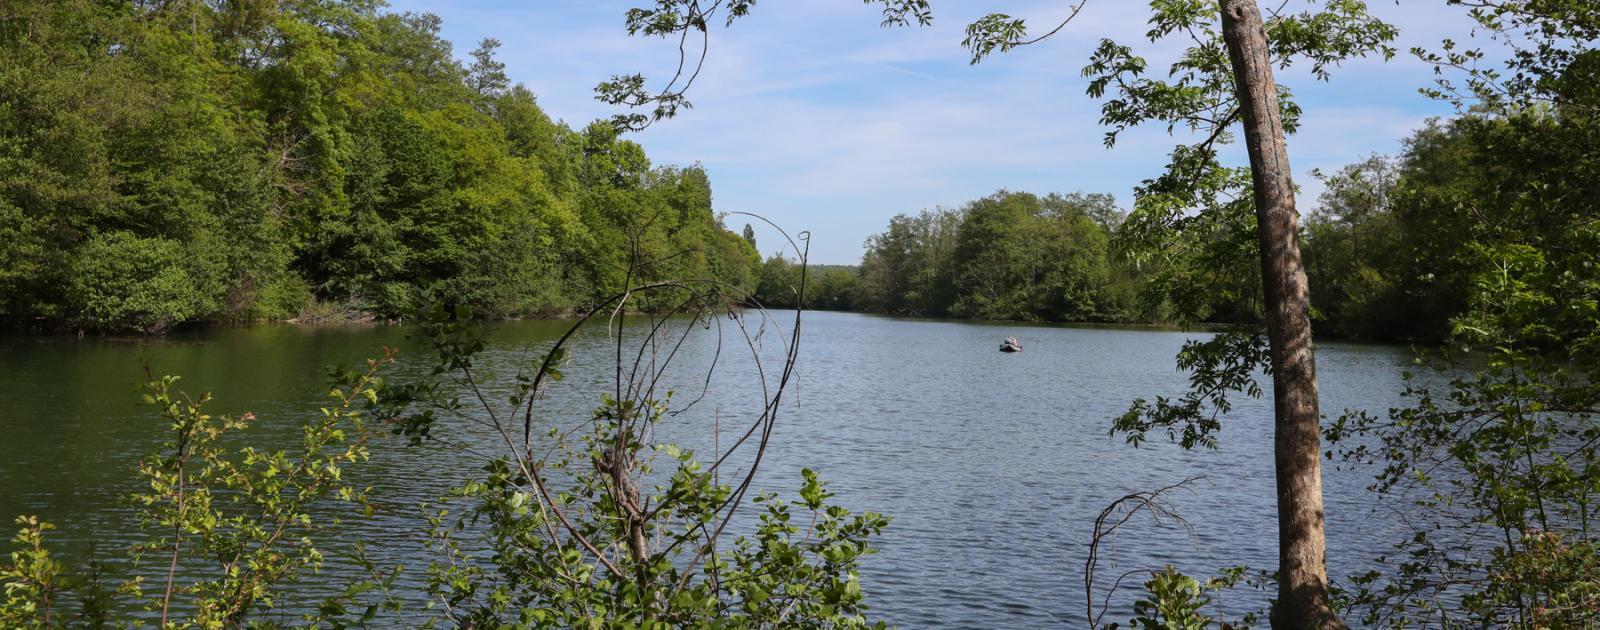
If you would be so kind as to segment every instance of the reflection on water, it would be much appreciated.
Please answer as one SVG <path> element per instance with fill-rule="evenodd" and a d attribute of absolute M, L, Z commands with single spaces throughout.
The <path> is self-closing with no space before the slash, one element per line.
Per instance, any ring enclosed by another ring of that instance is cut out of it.
<path fill-rule="evenodd" d="M 1226 421 L 1220 451 L 1190 453 L 1156 440 L 1137 450 L 1106 434 L 1109 421 L 1135 398 L 1180 393 L 1186 383 L 1171 357 L 1194 334 L 1165 331 L 912 321 L 833 313 L 807 313 L 797 382 L 786 402 L 757 488 L 783 492 L 797 488 L 801 466 L 818 469 L 846 507 L 883 512 L 895 519 L 863 572 L 870 603 L 882 619 L 904 627 L 1082 625 L 1082 564 L 1095 515 L 1115 498 L 1203 473 L 1209 480 L 1174 501 L 1195 530 L 1137 527 L 1121 537 L 1108 555 L 1122 571 L 1171 564 L 1200 574 L 1239 564 L 1271 569 L 1276 563 L 1270 400 L 1241 400 Z M 60 526 L 55 539 L 75 559 L 116 556 L 140 535 L 122 498 L 138 489 L 132 471 L 138 456 L 161 447 L 164 425 L 150 410 L 133 404 L 146 362 L 156 373 L 181 374 L 185 390 L 214 392 L 214 412 L 255 412 L 259 440 L 285 441 L 321 401 L 326 365 L 356 365 L 390 345 L 403 350 L 391 380 L 422 373 L 430 353 L 406 339 L 406 327 L 265 325 L 205 330 L 155 339 L 0 337 L 0 514 L 34 513 Z M 348 538 L 364 540 L 379 563 L 404 563 L 418 581 L 429 557 L 422 547 L 424 520 L 415 505 L 479 471 L 480 458 L 442 445 L 410 448 L 388 439 L 374 446 L 374 462 L 355 472 L 385 507 L 373 521 L 354 523 Z M 1318 349 L 1324 412 L 1352 406 L 1380 412 L 1396 403 L 1410 355 L 1404 348 L 1328 343 Z M 1395 532 L 1364 491 L 1371 471 L 1325 469 L 1330 571 L 1335 576 L 1359 571 L 1392 540 Z M 659 436 L 703 451 L 760 405 L 759 379 L 726 348 L 705 400 L 662 423 Z M 608 381 L 606 330 L 591 329 L 577 342 L 564 380 L 544 405 L 541 422 L 566 424 L 586 418 Z M 486 361 L 490 385 L 502 385 L 566 328 L 564 322 L 526 321 L 495 324 Z M 717 345 L 714 329 L 695 333 L 679 358 L 678 400 L 696 398 Z M 498 438 L 474 424 L 455 422 L 440 431 L 489 450 Z M 1016 336 L 1027 351 L 1010 355 L 994 351 L 1003 337 Z M 759 340 L 770 361 L 782 353 L 771 331 Z M 338 562 L 317 580 L 338 581 Z M 1261 604 L 1257 601 L 1227 602 L 1236 610 Z"/>

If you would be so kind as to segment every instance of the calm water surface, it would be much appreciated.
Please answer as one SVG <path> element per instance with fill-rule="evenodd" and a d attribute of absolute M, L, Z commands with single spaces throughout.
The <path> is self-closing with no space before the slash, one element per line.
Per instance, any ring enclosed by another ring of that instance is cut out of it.
<path fill-rule="evenodd" d="M 1269 400 L 1241 400 L 1227 420 L 1219 451 L 1188 453 L 1157 439 L 1138 450 L 1106 435 L 1109 422 L 1135 398 L 1182 393 L 1186 377 L 1173 367 L 1173 354 L 1197 333 L 895 320 L 850 314 L 806 313 L 797 385 L 788 399 L 757 484 L 763 489 L 793 491 L 802 466 L 818 469 L 847 507 L 884 512 L 894 519 L 863 572 L 874 615 L 900 627 L 1077 627 L 1084 624 L 1082 568 L 1095 515 L 1115 498 L 1204 474 L 1207 480 L 1173 501 L 1195 529 L 1143 527 L 1127 531 L 1105 555 L 1116 564 L 1101 575 L 1171 564 L 1198 574 L 1238 564 L 1271 569 L 1277 562 Z M 131 473 L 138 456 L 161 447 L 163 422 L 134 400 L 146 362 L 158 373 L 182 374 L 186 390 L 214 392 L 216 412 L 255 412 L 260 440 L 287 440 L 322 401 L 326 365 L 356 364 L 388 345 L 404 350 L 393 379 L 425 370 L 427 350 L 406 339 L 406 327 L 268 325 L 205 330 L 151 339 L 0 337 L 0 515 L 31 513 L 58 524 L 57 540 L 72 559 L 115 558 L 140 535 L 122 498 L 138 489 Z M 403 563 L 417 580 L 430 557 L 422 547 L 423 521 L 415 505 L 478 471 L 477 457 L 439 445 L 412 449 L 388 441 L 374 446 L 375 462 L 355 473 L 387 501 L 376 519 L 353 528 L 381 562 Z M 1395 404 L 1412 355 L 1402 347 L 1323 343 L 1318 357 L 1325 413 L 1349 407 L 1381 411 Z M 1335 576 L 1363 571 L 1396 533 L 1365 488 L 1372 471 L 1325 469 L 1330 568 Z M 748 363 L 730 359 L 733 339 L 724 336 L 724 358 L 710 380 L 712 394 L 688 412 L 664 421 L 660 437 L 709 450 L 718 423 L 725 431 L 760 407 L 759 381 Z M 552 422 L 580 421 L 596 402 L 609 367 L 604 329 L 593 329 L 578 340 L 568 374 L 545 407 Z M 495 324 L 486 362 L 498 384 L 565 330 L 564 322 L 526 321 Z M 692 334 L 680 362 L 679 399 L 693 398 L 718 347 L 714 329 Z M 473 425 L 459 424 L 440 429 L 464 442 L 490 446 L 494 438 Z M 999 354 L 996 344 L 1010 334 L 1027 347 L 1022 354 Z M 1244 596 L 1226 602 L 1233 611 L 1254 608 L 1263 600 Z M 770 330 L 759 340 L 770 359 L 780 348 Z M 1128 613 L 1118 608 L 1106 620 L 1126 620 Z M 317 579 L 336 581 L 336 567 Z"/>

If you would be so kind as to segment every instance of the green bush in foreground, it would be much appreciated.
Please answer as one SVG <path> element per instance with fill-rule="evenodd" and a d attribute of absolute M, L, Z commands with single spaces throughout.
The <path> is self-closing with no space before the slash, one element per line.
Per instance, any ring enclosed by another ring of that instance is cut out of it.
<path fill-rule="evenodd" d="M 97 569 L 78 573 L 51 554 L 44 537 L 51 525 L 31 516 L 18 518 L 17 549 L 0 571 L 0 628 L 31 628 L 150 624 L 165 628 L 350 627 L 399 613 L 420 626 L 602 628 L 883 627 L 869 621 L 857 566 L 889 519 L 838 507 L 816 473 L 808 469 L 796 500 L 748 492 L 777 411 L 776 393 L 761 410 L 746 437 L 703 465 L 687 449 L 649 442 L 653 426 L 666 420 L 672 393 L 653 390 L 665 362 L 639 366 L 638 380 L 620 382 L 621 400 L 608 393 L 588 417 L 549 422 L 548 439 L 533 443 L 533 410 L 545 383 L 560 380 L 566 337 L 516 378 L 504 409 L 482 394 L 475 365 L 484 340 L 464 309 L 434 308 L 421 325 L 441 359 L 431 379 L 402 385 L 387 384 L 380 373 L 396 356 L 392 350 L 357 372 L 335 371 L 328 402 L 302 428 L 298 447 L 269 450 L 250 444 L 253 415 L 213 416 L 210 396 L 192 397 L 177 389 L 177 377 L 149 377 L 143 400 L 159 409 L 171 437 L 163 451 L 143 458 L 138 471 L 149 487 L 132 498 L 149 540 L 132 548 L 131 574 L 113 579 Z M 371 516 L 375 497 L 348 473 L 368 461 L 373 440 L 389 430 L 417 443 L 433 439 L 453 444 L 435 424 L 442 413 L 496 426 L 506 451 L 487 460 L 480 476 L 455 488 L 427 516 L 427 547 L 434 559 L 426 569 L 426 597 L 407 599 L 392 589 L 403 568 L 375 566 L 361 543 L 343 539 L 342 523 Z M 344 588 L 311 587 L 299 578 L 324 570 L 336 556 L 354 576 Z M 729 320 L 742 327 L 735 306 L 694 316 L 680 333 Z M 744 504 L 760 511 L 752 526 L 736 537 L 732 516 Z M 654 326 L 639 347 L 657 348 L 667 327 Z M 731 456 L 748 456 L 738 472 L 716 471 Z M 652 474 L 657 454 L 664 456 L 666 475 Z M 478 403 L 476 413 L 460 403 L 461 395 Z M 690 292 L 687 297 L 704 306 L 708 296 Z M 513 427 L 520 412 L 528 424 Z"/>

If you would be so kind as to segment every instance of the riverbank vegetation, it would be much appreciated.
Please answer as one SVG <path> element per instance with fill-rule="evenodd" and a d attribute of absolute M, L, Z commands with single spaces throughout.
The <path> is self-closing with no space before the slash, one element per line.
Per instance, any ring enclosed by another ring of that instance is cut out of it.
<path fill-rule="evenodd" d="M 760 264 L 751 243 L 726 230 L 711 209 L 711 184 L 702 168 L 659 166 L 605 122 L 574 129 L 542 112 L 532 91 L 508 81 L 492 40 L 482 42 L 467 65 L 456 61 L 435 16 L 383 12 L 378 2 L 123 2 L 27 0 L 0 8 L 0 322 L 9 327 L 158 332 L 186 322 L 294 318 L 303 312 L 396 318 L 427 293 L 473 306 L 485 318 L 580 312 L 624 286 L 631 261 L 645 277 L 712 277 L 746 289 L 753 288 Z"/>
<path fill-rule="evenodd" d="M 1591 104 L 1568 101 L 1561 108 L 1537 107 L 1511 112 L 1475 112 L 1431 121 L 1407 140 L 1399 156 L 1377 155 L 1329 173 L 1316 173 L 1325 188 L 1309 211 L 1301 234 L 1317 334 L 1360 340 L 1441 342 L 1458 332 L 1453 323 L 1467 315 L 1478 277 L 1496 264 L 1483 253 L 1515 243 L 1536 243 L 1546 254 L 1589 250 L 1600 166 Z M 1198 216 L 1182 232 L 1154 233 L 1147 216 L 1125 214 L 1110 196 L 1094 194 L 1046 195 L 1001 191 L 955 209 L 939 208 L 895 216 L 884 231 L 868 239 L 863 259 L 855 268 L 814 269 L 812 307 L 905 316 L 1060 322 L 1199 322 L 1252 326 L 1262 321 L 1259 270 L 1235 246 L 1248 223 L 1208 225 Z M 797 284 L 793 264 L 772 257 L 765 265 L 757 294 L 770 300 Z M 1600 277 L 1600 268 L 1585 267 L 1562 255 L 1563 272 L 1590 279 Z M 1582 326 L 1569 321 L 1557 326 L 1576 334 Z"/>

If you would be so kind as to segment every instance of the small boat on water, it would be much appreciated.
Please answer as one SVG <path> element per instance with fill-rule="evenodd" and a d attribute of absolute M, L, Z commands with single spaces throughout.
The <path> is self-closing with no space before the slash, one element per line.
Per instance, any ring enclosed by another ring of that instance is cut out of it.
<path fill-rule="evenodd" d="M 1022 346 L 1018 340 L 1015 337 L 1007 336 L 999 348 L 1001 352 L 1011 353 L 1020 352 L 1023 350 Z"/>

